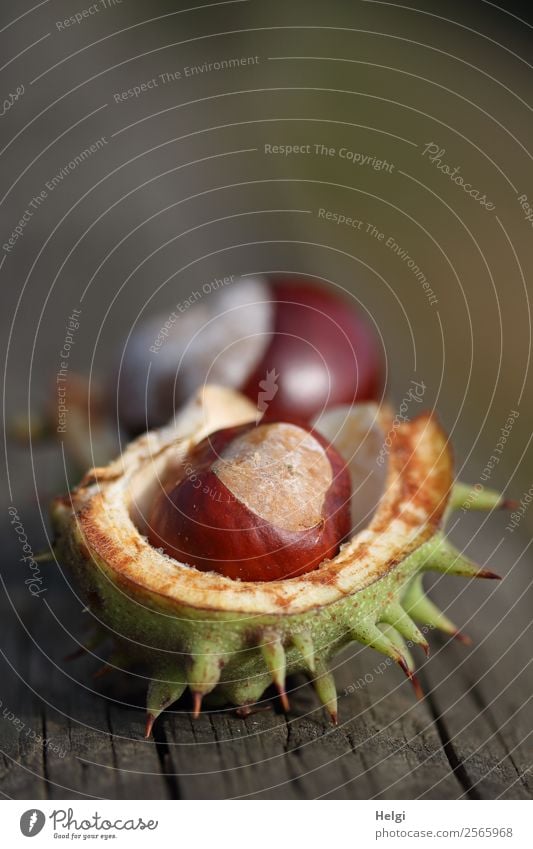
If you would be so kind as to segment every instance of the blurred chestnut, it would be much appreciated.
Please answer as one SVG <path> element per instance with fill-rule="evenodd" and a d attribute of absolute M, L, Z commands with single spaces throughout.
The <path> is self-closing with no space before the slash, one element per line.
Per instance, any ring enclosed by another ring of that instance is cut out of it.
<path fill-rule="evenodd" d="M 378 399 L 383 389 L 383 363 L 380 345 L 376 334 L 359 307 L 332 288 L 294 278 L 226 278 L 180 304 L 170 315 L 158 315 L 139 325 L 131 335 L 124 352 L 118 383 L 118 406 L 121 423 L 131 432 L 139 432 L 167 421 L 175 409 L 206 381 L 239 388 L 257 404 L 265 420 L 309 421 L 329 406 Z"/>

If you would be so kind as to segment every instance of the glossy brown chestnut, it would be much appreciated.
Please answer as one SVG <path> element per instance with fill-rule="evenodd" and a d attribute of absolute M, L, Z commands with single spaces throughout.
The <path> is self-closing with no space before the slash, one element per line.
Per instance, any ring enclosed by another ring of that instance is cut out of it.
<path fill-rule="evenodd" d="M 228 577 L 248 581 L 270 581 L 294 577 L 313 570 L 324 560 L 335 556 L 341 543 L 350 531 L 350 476 L 343 460 L 335 449 L 320 435 L 309 428 L 289 423 L 278 422 L 258 425 L 249 424 L 217 431 L 201 442 L 185 460 L 180 478 L 171 482 L 158 497 L 149 519 L 149 541 L 176 559 L 204 571 L 215 571 Z"/>

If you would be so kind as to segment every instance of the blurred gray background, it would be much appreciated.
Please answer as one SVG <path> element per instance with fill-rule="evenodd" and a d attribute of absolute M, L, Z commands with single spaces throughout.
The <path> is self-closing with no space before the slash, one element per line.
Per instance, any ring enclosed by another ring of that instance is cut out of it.
<path fill-rule="evenodd" d="M 184 4 L 124 1 L 58 31 L 58 22 L 88 6 L 73 3 L 47 2 L 2 32 L 8 64 L 3 71 L 3 92 L 13 92 L 23 83 L 25 92 L 3 117 L 3 243 L 37 193 L 78 154 L 103 135 L 107 143 L 68 174 L 35 211 L 10 253 L 2 252 L 3 338 L 9 338 L 6 407 L 8 413 L 41 403 L 57 370 L 66 321 L 73 308 L 83 309 L 70 366 L 100 377 L 108 374 L 136 321 L 159 311 L 165 313 L 204 282 L 229 274 L 287 270 L 328 279 L 357 299 L 379 329 L 386 353 L 389 389 L 399 401 L 412 375 L 427 383 L 427 404 L 436 404 L 474 481 L 483 467 L 510 410 L 519 408 L 520 417 L 492 482 L 504 488 L 521 458 L 530 435 L 529 397 L 531 224 L 525 221 L 516 195 L 533 194 L 527 78 L 528 30 L 515 19 L 483 2 L 483 35 L 478 35 L 477 3 L 461 7 L 461 27 L 436 16 L 454 18 L 452 6 L 427 8 L 422 15 L 381 3 L 217 3 L 179 13 Z M 430 141 L 445 149 L 444 160 L 496 205 L 493 211 L 483 209 L 422 155 Z M 406 264 L 365 230 L 369 222 L 396 241 L 422 270 L 439 300 L 432 305 Z M 323 144 L 338 151 L 334 156 L 264 154 L 264 144 Z M 184 77 L 184 67 L 253 55 L 256 64 Z M 393 163 L 392 172 L 354 164 L 337 154 L 343 148 Z M 323 207 L 364 221 L 361 231 L 319 220 L 317 210 Z M 516 494 L 531 483 L 527 451 L 512 482 Z M 156 78 L 159 85 L 117 104 L 113 96 Z M 183 78 L 163 84 L 159 75 L 178 71 Z M 4 5 L 4 21 L 12 20 L 14 6 Z"/>

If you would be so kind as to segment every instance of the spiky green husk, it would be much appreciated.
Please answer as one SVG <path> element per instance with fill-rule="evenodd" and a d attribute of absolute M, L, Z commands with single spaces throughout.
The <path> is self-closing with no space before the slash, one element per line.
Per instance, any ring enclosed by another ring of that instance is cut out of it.
<path fill-rule="evenodd" d="M 426 597 L 422 583 L 423 573 L 430 570 L 467 577 L 497 578 L 494 573 L 479 569 L 452 546 L 441 529 L 378 580 L 366 587 L 331 604 L 296 614 L 241 616 L 235 613 L 181 607 L 140 587 L 132 599 L 131 587 L 126 593 L 104 559 L 92 555 L 92 569 L 80 555 L 84 543 L 73 530 L 69 511 L 58 504 L 55 510 L 56 556 L 74 568 L 89 598 L 93 616 L 117 638 L 125 657 L 145 663 L 151 679 L 147 703 L 147 735 L 158 715 L 181 696 L 187 686 L 192 691 L 195 715 L 199 712 L 202 698 L 216 688 L 219 696 L 238 707 L 255 704 L 273 682 L 285 707 L 289 707 L 284 685 L 287 675 L 304 671 L 313 683 L 318 696 L 335 722 L 337 718 L 337 704 L 334 680 L 327 667 L 331 657 L 348 644 L 355 641 L 373 648 L 397 662 L 411 679 L 420 695 L 412 658 L 407 645 L 418 645 L 427 651 L 427 640 L 415 623 L 439 629 L 450 635 L 460 636 L 456 626 Z M 449 498 L 450 510 L 466 505 L 489 510 L 503 505 L 500 494 L 483 489 L 483 497 L 459 483 Z"/>

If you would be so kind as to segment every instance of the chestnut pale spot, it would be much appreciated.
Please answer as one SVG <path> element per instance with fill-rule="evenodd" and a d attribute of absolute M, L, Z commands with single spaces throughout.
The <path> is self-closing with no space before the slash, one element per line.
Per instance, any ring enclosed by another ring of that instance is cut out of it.
<path fill-rule="evenodd" d="M 311 434 L 292 424 L 279 423 L 274 425 L 264 425 L 248 431 L 236 439 L 225 448 L 220 457 L 213 465 L 213 471 L 234 497 L 261 519 L 278 528 L 289 531 L 303 531 L 322 523 L 325 497 L 332 483 L 332 468 L 324 449 Z"/>

